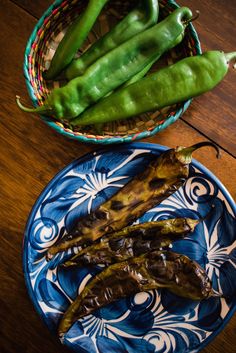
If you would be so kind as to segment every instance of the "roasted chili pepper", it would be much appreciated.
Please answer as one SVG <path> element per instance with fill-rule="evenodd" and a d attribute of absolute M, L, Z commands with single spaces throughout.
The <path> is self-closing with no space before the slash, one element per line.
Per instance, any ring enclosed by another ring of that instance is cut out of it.
<path fill-rule="evenodd" d="M 85 51 L 78 59 L 74 59 L 70 65 L 67 68 L 65 72 L 66 77 L 69 79 L 83 74 L 88 67 L 99 58 L 108 52 L 134 36 L 135 35 L 154 25 L 158 19 L 159 9 L 158 0 L 142 0 L 139 6 L 130 12 L 108 32 L 100 38 Z"/>
<path fill-rule="evenodd" d="M 132 295 L 136 293 L 153 289 L 166 288 L 172 292 L 182 297 L 194 300 L 200 300 L 205 299 L 215 294 L 212 288 L 211 282 L 206 273 L 196 262 L 191 260 L 186 256 L 175 253 L 171 251 L 155 251 L 150 253 L 129 259 L 129 260 L 111 265 L 106 268 L 92 279 L 69 307 L 63 316 L 59 326 L 58 332 L 61 337 L 66 333 L 76 320 L 92 313 L 96 310 L 109 304 L 119 299 Z"/>
<path fill-rule="evenodd" d="M 70 64 L 73 58 L 76 53 L 81 47 L 102 9 L 109 0 L 89 0 L 87 7 L 83 13 L 70 25 L 65 34 L 63 38 L 59 44 L 52 59 L 49 69 L 43 74 L 46 79 L 53 79 L 58 76 L 67 65 Z"/>
<path fill-rule="evenodd" d="M 109 265 L 113 263 L 123 261 L 135 256 L 165 247 L 167 247 L 175 240 L 183 238 L 191 232 L 193 232 L 196 226 L 202 219 L 178 218 L 174 218 L 172 219 L 168 219 L 129 226 L 124 228 L 118 232 L 112 233 L 107 236 L 102 237 L 99 243 L 90 246 L 83 249 L 62 265 L 65 266 L 84 265 L 91 264 L 91 265 L 102 264 Z"/>
<path fill-rule="evenodd" d="M 203 146 L 213 146 L 219 154 L 218 148 L 213 144 L 209 142 L 203 142 L 189 147 L 178 147 L 174 149 L 169 149 L 153 160 L 145 170 L 137 175 L 107 201 L 88 215 L 78 220 L 73 230 L 67 234 L 55 244 L 48 249 L 47 258 L 50 259 L 57 253 L 65 250 L 74 246 L 89 245 L 94 241 L 102 237 L 103 235 L 117 231 L 131 224 L 149 209 L 155 206 L 172 194 L 182 186 L 188 177 L 189 173 L 189 165 L 194 151 Z"/>
<path fill-rule="evenodd" d="M 176 10 L 160 23 L 138 34 L 105 55 L 92 64 L 83 76 L 78 77 L 70 81 L 64 86 L 60 88 L 55 88 L 47 98 L 42 106 L 35 108 L 25 108 L 20 102 L 18 96 L 17 101 L 20 108 L 28 112 L 33 112 L 53 116 L 57 119 L 68 120 L 76 117 L 89 106 L 126 81 L 142 70 L 155 59 L 155 60 L 174 45 L 176 45 L 176 39 L 183 37 L 185 28 L 193 16 L 191 12 L 188 8 L 184 7 Z"/>
<path fill-rule="evenodd" d="M 160 109 L 164 107 L 190 99 L 210 90 L 214 88 L 224 77 L 228 71 L 229 61 L 236 58 L 236 52 L 225 54 L 219 51 L 210 51 L 200 55 L 185 58 L 174 64 L 159 70 L 158 72 L 153 73 L 131 85 L 111 94 L 70 122 L 72 127 L 83 125 L 99 124 L 124 119 L 148 112 Z"/>

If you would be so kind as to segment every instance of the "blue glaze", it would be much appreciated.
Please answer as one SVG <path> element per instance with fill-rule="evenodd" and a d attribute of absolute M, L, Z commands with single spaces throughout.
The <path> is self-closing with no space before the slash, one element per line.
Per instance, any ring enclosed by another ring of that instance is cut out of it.
<path fill-rule="evenodd" d="M 236 207 L 230 195 L 215 176 L 194 159 L 190 168 L 190 175 L 184 186 L 158 206 L 146 212 L 137 222 L 142 222 L 161 219 L 186 216 L 194 218 L 205 217 L 214 203 L 215 210 L 210 217 L 197 226 L 193 234 L 173 244 L 174 251 L 183 253 L 195 260 L 206 269 L 215 289 L 224 294 L 226 298 L 212 298 L 199 302 L 179 298 L 166 290 L 156 290 L 138 294 L 111 304 L 76 322 L 65 336 L 64 344 L 72 348 L 77 352 L 128 353 L 163 352 L 167 353 L 198 352 L 219 333 L 236 310 L 236 285 L 232 279 L 236 277 Z M 25 232 L 23 261 L 25 277 L 29 293 L 35 307 L 51 331 L 56 334 L 58 322 L 69 304 L 88 281 L 102 269 L 98 268 L 59 268 L 57 264 L 70 254 L 71 250 L 61 253 L 51 262 L 47 263 L 45 259 L 47 248 L 72 227 L 77 217 L 88 213 L 110 197 L 134 175 L 145 168 L 151 156 L 160 154 L 166 147 L 144 143 L 134 143 L 125 145 L 113 146 L 112 150 L 107 148 L 87 155 L 73 162 L 56 175 L 46 187 L 36 202 L 29 217 Z"/>

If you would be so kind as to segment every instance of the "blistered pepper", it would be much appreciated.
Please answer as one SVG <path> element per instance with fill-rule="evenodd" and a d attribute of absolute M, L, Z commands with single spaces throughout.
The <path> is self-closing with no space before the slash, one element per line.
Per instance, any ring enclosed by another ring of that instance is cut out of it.
<path fill-rule="evenodd" d="M 192 18 L 192 12 L 186 7 L 182 7 L 177 9 L 161 22 L 146 30 L 138 34 L 103 56 L 90 66 L 83 76 L 75 78 L 62 87 L 54 89 L 47 98 L 42 106 L 35 108 L 26 108 L 20 102 L 19 96 L 17 96 L 17 103 L 20 108 L 27 112 L 33 112 L 48 115 L 60 120 L 68 121 L 80 115 L 85 109 L 128 80 L 138 73 L 168 50 L 177 44 L 176 39 L 182 40 L 186 27 Z"/>
<path fill-rule="evenodd" d="M 194 230 L 201 220 L 202 219 L 180 218 L 173 218 L 139 224 L 126 227 L 119 231 L 108 235 L 101 238 L 99 242 L 85 248 L 80 251 L 62 265 L 66 267 L 70 266 L 103 264 L 107 266 L 113 263 L 123 261 L 135 256 L 162 248 L 168 247 L 174 241 L 183 238 Z"/>
<path fill-rule="evenodd" d="M 107 201 L 85 217 L 78 219 L 77 223 L 73 229 L 55 244 L 48 249 L 47 256 L 48 260 L 52 258 L 55 254 L 75 246 L 87 246 L 104 235 L 110 233 L 118 231 L 127 226 L 130 225 L 148 210 L 159 204 L 165 199 L 179 189 L 185 182 L 189 174 L 189 165 L 191 161 L 193 152 L 199 148 L 205 146 L 213 146 L 219 154 L 218 146 L 206 141 L 189 147 L 178 147 L 174 149 L 170 149 L 162 153 L 152 161 L 150 163 L 145 170 L 137 175 Z"/>
<path fill-rule="evenodd" d="M 129 260 L 111 265 L 106 268 L 92 279 L 85 287 L 79 295 L 69 307 L 63 316 L 59 325 L 58 332 L 61 337 L 68 331 L 75 321 L 119 299 L 132 295 L 136 293 L 153 289 L 167 288 L 170 291 L 182 297 L 194 300 L 200 300 L 208 298 L 215 295 L 211 282 L 203 268 L 196 262 L 191 260 L 186 256 L 169 251 L 155 251 L 150 253 L 129 259 Z"/>

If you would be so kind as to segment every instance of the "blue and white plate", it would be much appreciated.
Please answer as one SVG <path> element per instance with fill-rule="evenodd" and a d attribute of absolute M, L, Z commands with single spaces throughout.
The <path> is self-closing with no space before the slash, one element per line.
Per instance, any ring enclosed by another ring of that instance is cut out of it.
<path fill-rule="evenodd" d="M 141 222 L 183 216 L 197 218 L 205 216 L 214 204 L 215 210 L 210 217 L 197 226 L 193 234 L 173 244 L 173 251 L 184 253 L 205 268 L 213 283 L 214 289 L 222 293 L 225 297 L 212 298 L 198 302 L 180 298 L 164 290 L 153 290 L 135 295 L 119 301 L 77 321 L 66 334 L 64 343 L 79 353 L 169 353 L 198 352 L 218 334 L 233 315 L 236 305 L 236 208 L 232 198 L 216 177 L 198 162 L 193 161 L 190 168 L 190 175 L 184 186 L 173 195 L 154 208 L 147 211 L 137 222 Z M 60 172 L 47 186 L 33 207 L 26 227 L 24 243 L 24 272 L 29 293 L 35 307 L 51 331 L 56 334 L 58 323 L 66 309 L 91 278 L 102 269 L 98 267 L 91 269 L 86 267 L 64 269 L 57 266 L 63 257 L 68 256 L 68 252 L 61 253 L 51 262 L 46 262 L 45 255 L 48 248 L 53 244 L 69 229 L 73 226 L 75 219 L 88 213 L 109 198 L 138 172 L 143 170 L 153 155 L 158 155 L 167 148 L 158 145 L 138 143 L 106 149 L 89 154 L 73 162 Z"/>

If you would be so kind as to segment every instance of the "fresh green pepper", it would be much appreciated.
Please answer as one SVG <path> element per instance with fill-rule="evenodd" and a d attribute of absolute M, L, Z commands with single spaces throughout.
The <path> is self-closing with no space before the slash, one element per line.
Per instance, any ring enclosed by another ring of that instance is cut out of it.
<path fill-rule="evenodd" d="M 120 120 L 135 116 L 147 112 L 157 110 L 170 105 L 182 102 L 202 94 L 214 88 L 224 77 L 228 70 L 230 60 L 236 58 L 236 52 L 225 54 L 220 51 L 208 51 L 201 55 L 194 56 L 185 58 L 174 64 L 164 68 L 128 86 L 113 93 L 85 111 L 85 112 L 70 122 L 72 127 L 86 125 L 111 122 L 111 121 Z"/>
<path fill-rule="evenodd" d="M 60 88 L 55 88 L 47 98 L 42 106 L 35 108 L 25 108 L 20 102 L 18 96 L 17 101 L 20 108 L 28 112 L 33 112 L 53 116 L 57 119 L 67 121 L 76 117 L 88 107 L 114 89 L 118 87 L 152 62 L 162 55 L 166 51 L 176 45 L 176 38 L 182 39 L 186 27 L 192 18 L 192 13 L 188 8 L 184 7 L 176 10 L 161 22 L 150 28 L 138 34 L 100 58 L 93 64 L 89 68 L 84 75 L 73 79 L 64 86 Z"/>
<path fill-rule="evenodd" d="M 111 265 L 106 268 L 89 282 L 75 300 L 69 307 L 63 316 L 59 325 L 58 332 L 61 337 L 66 333 L 76 320 L 92 313 L 96 310 L 105 306 L 119 299 L 132 295 L 136 293 L 153 289 L 167 288 L 170 291 L 182 297 L 194 300 L 201 300 L 215 295 L 212 287 L 211 282 L 206 273 L 196 262 L 191 260 L 186 256 L 169 251 L 155 251 L 150 253 L 129 259 L 129 260 Z"/>
<path fill-rule="evenodd" d="M 81 47 L 102 9 L 109 0 L 89 0 L 87 7 L 83 13 L 70 25 L 61 41 L 58 46 L 53 57 L 49 68 L 44 74 L 45 79 L 53 79 L 57 77 L 68 64 L 70 64 L 73 58 L 76 53 Z"/>
<path fill-rule="evenodd" d="M 113 263 L 123 261 L 135 256 L 169 246 L 175 240 L 183 238 L 191 232 L 193 232 L 196 226 L 202 219 L 178 218 L 174 218 L 134 225 L 126 227 L 119 231 L 108 235 L 101 238 L 99 243 L 94 244 L 81 250 L 70 259 L 63 264 L 64 267 L 90 264 L 91 265 L 102 264 L 109 265 Z"/>
<path fill-rule="evenodd" d="M 75 246 L 89 245 L 106 234 L 118 231 L 127 226 L 130 225 L 144 213 L 161 202 L 181 187 L 189 176 L 189 165 L 191 161 L 193 152 L 199 148 L 205 146 L 212 146 L 219 152 L 217 147 L 213 144 L 207 141 L 188 147 L 179 147 L 165 151 L 151 162 L 145 170 L 137 175 L 107 201 L 88 215 L 78 220 L 73 230 L 67 234 L 55 244 L 48 249 L 47 256 L 48 260 L 52 258 L 55 254 Z"/>
<path fill-rule="evenodd" d="M 154 57 L 153 61 L 145 67 L 144 68 L 144 69 L 140 71 L 135 75 L 132 77 L 122 85 L 118 87 L 115 91 L 116 92 L 124 87 L 126 87 L 138 81 L 146 75 L 158 59 L 159 57 L 157 56 L 155 57 Z M 182 40 L 183 38 L 183 34 L 180 35 L 180 36 L 176 38 L 175 42 L 173 43 L 173 47 L 177 46 Z M 114 92 L 110 92 L 111 95 Z"/>
<path fill-rule="evenodd" d="M 154 25 L 158 19 L 159 9 L 158 0 L 141 0 L 139 6 L 127 14 L 121 21 L 102 37 L 99 39 L 84 52 L 78 59 L 74 59 L 70 65 L 67 68 L 65 72 L 66 77 L 70 80 L 72 78 L 82 75 L 89 66 L 99 58 L 108 52 L 134 36 L 135 35 Z"/>

